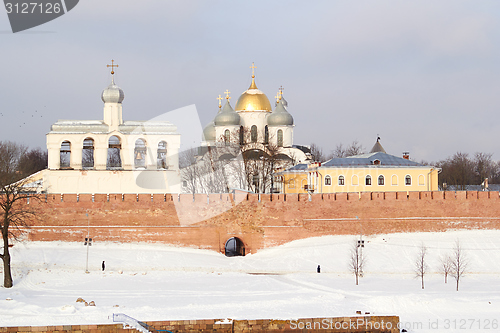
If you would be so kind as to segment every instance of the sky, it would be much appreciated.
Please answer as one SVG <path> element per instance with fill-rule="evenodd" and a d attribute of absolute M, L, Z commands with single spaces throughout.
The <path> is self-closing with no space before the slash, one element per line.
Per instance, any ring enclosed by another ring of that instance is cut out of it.
<path fill-rule="evenodd" d="M 13 34 L 5 11 L 0 10 L 0 140 L 9 140 L 45 149 L 45 136 L 58 119 L 103 119 L 103 105 L 100 95 L 112 79 L 107 66 L 113 58 L 119 66 L 114 79 L 124 91 L 123 120 L 150 120 L 167 112 L 190 106 L 196 107 L 199 121 L 189 113 L 186 117 L 188 123 L 192 120 L 192 129 L 183 127 L 181 134 L 185 138 L 212 120 L 218 110 L 217 97 L 227 89 L 231 92 L 231 105 L 249 87 L 251 80 L 251 65 L 254 61 L 257 86 L 272 100 L 282 85 L 289 110 L 295 120 L 294 143 L 305 145 L 316 143 L 326 152 L 356 140 L 369 151 L 379 135 L 386 152 L 398 156 L 406 150 L 415 161 L 439 161 L 459 151 L 471 154 L 478 151 L 493 153 L 493 160 L 500 160 L 500 148 L 495 139 L 499 127 L 500 85 L 500 2 L 494 0 L 464 1 L 457 0 L 299 1 L 283 0 L 242 2 L 217 0 L 191 1 L 150 0 L 140 1 L 118 0 L 85 0 L 60 18 L 26 31 Z M 191 139 L 184 139 L 184 147 L 198 144 Z"/>

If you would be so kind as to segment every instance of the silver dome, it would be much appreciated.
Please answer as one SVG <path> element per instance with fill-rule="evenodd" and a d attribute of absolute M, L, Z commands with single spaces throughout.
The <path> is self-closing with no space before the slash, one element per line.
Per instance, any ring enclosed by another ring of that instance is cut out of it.
<path fill-rule="evenodd" d="M 283 104 L 284 103 L 281 99 L 275 109 L 269 117 L 267 118 L 269 127 L 270 126 L 290 126 L 294 124 L 294 121 L 292 116 L 288 113 Z"/>
<path fill-rule="evenodd" d="M 223 110 L 219 113 L 218 113 L 214 120 L 214 124 L 217 126 L 240 125 L 240 118 L 239 114 L 235 112 L 231 106 L 230 105 L 228 100 L 222 109 Z"/>
<path fill-rule="evenodd" d="M 124 99 L 124 94 L 123 90 L 114 83 L 114 78 L 113 78 L 111 83 L 107 88 L 103 90 L 101 97 L 102 101 L 105 103 L 121 103 Z"/>
<path fill-rule="evenodd" d="M 206 141 L 214 142 L 216 139 L 216 132 L 214 124 L 214 122 L 212 121 L 204 128 L 203 133 L 203 140 Z"/>

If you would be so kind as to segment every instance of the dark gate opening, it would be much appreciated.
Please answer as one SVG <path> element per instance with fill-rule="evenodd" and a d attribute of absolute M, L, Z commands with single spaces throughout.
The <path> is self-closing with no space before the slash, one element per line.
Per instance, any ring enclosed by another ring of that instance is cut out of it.
<path fill-rule="evenodd" d="M 243 243 L 239 238 L 233 237 L 226 241 L 225 248 L 225 255 L 229 257 L 238 256 L 245 256 L 245 248 Z"/>

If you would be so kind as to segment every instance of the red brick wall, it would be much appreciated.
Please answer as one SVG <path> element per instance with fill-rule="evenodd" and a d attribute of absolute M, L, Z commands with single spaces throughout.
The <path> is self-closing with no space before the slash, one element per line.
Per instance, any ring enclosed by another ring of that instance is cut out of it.
<path fill-rule="evenodd" d="M 350 333 L 373 332 L 373 333 L 384 332 L 395 333 L 400 331 L 397 328 L 399 321 L 399 317 L 395 316 L 361 316 L 357 317 L 314 318 L 291 320 L 235 320 L 231 323 L 218 323 L 218 320 L 187 320 L 152 322 L 146 322 L 146 324 L 155 330 L 168 330 L 172 332 L 204 332 L 237 333 L 252 332 L 256 333 L 265 332 L 273 332 L 277 333 L 286 332 L 302 332 L 304 328 L 309 332 L 339 332 Z M 112 325 L 69 325 L 65 326 L 19 327 L 0 328 L 0 332 L 27 332 L 56 333 L 71 332 L 94 333 L 137 332 L 135 329 L 123 329 L 123 324 L 116 324 Z"/>
<path fill-rule="evenodd" d="M 293 240 L 317 236 L 337 234 L 358 234 L 362 230 L 364 234 L 428 231 L 442 231 L 459 228 L 475 228 L 498 229 L 500 225 L 500 201 L 499 192 L 402 192 L 367 193 L 312 194 L 263 195 L 239 193 L 235 196 L 227 194 L 198 195 L 184 194 L 151 195 L 147 194 L 109 194 L 82 195 L 64 194 L 42 195 L 39 200 L 30 199 L 29 207 L 37 211 L 39 218 L 30 222 L 32 227 L 28 232 L 28 239 L 47 241 L 55 240 L 82 241 L 86 234 L 89 223 L 91 236 L 97 241 L 114 241 L 131 242 L 140 241 L 157 242 L 223 251 L 226 240 L 234 235 L 244 242 L 247 254 L 266 247 L 283 244 Z"/>

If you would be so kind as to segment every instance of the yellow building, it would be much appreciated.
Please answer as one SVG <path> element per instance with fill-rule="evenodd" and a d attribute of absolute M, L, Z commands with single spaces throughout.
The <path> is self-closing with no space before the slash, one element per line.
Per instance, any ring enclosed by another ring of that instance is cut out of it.
<path fill-rule="evenodd" d="M 307 165 L 300 165 L 285 171 L 280 174 L 282 178 L 282 193 L 328 193 L 351 192 L 385 192 L 408 191 L 438 191 L 438 174 L 441 169 L 431 166 L 425 165 L 409 160 L 408 153 L 400 157 L 387 154 L 378 141 L 369 153 L 342 158 L 334 158 L 324 163 L 318 163 Z"/>
<path fill-rule="evenodd" d="M 309 164 L 301 163 L 290 168 L 284 171 L 279 172 L 275 174 L 275 181 L 276 187 L 279 191 L 279 193 L 283 193 L 287 194 L 294 193 L 308 193 L 307 188 L 308 174 L 308 170 Z"/>

